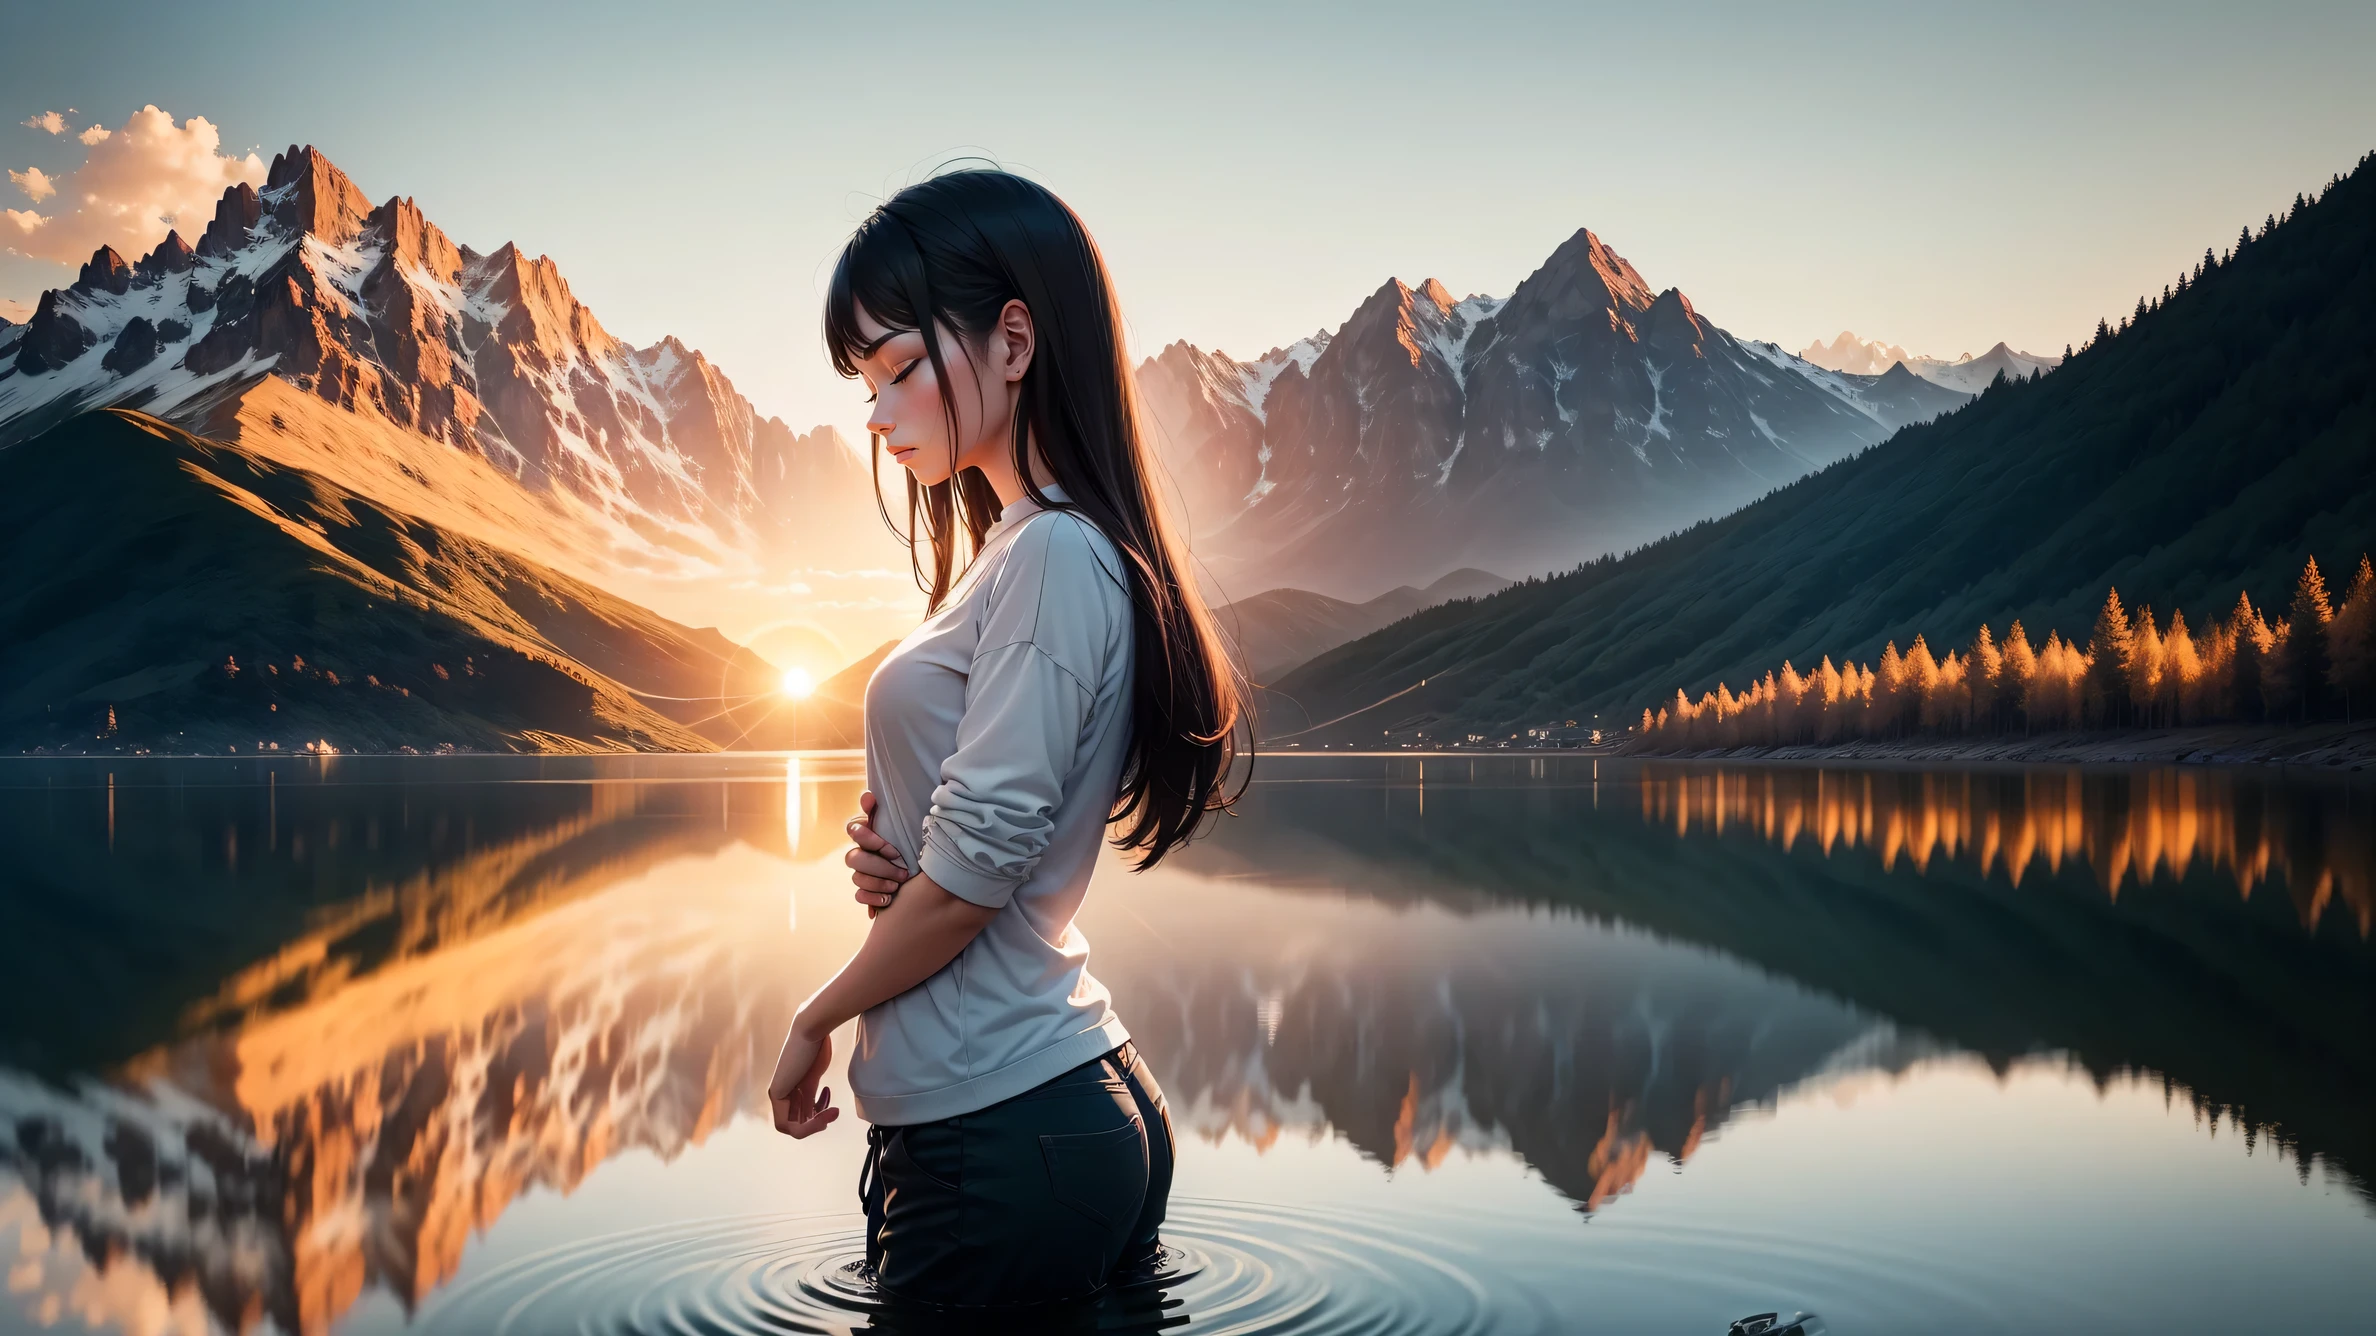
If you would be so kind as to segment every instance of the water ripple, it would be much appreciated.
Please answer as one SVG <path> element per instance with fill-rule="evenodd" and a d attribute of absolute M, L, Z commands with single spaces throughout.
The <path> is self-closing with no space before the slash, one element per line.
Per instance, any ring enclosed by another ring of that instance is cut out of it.
<path fill-rule="evenodd" d="M 1800 1237 L 1787 1220 L 1718 1227 L 1637 1220 L 1622 1228 L 1547 1229 L 1480 1210 L 1303 1207 L 1175 1197 L 1159 1267 L 1081 1307 L 1032 1313 L 1021 1326 L 1035 1332 L 1164 1333 L 1195 1336 L 1535 1336 L 1574 1331 L 1710 1334 L 1747 1311 L 1802 1308 L 1822 1312 L 1834 1331 L 2017 1332 L 2059 1313 L 2089 1328 L 2119 1326 L 2118 1316 L 2061 1289 L 1945 1261 L 1927 1251 L 1868 1240 L 1852 1246 Z M 974 1327 L 881 1293 L 864 1272 L 861 1220 L 853 1213 L 748 1215 L 657 1226 L 568 1243 L 490 1268 L 449 1288 L 422 1317 L 425 1330 L 479 1335 L 712 1336 L 747 1333 L 914 1333 L 1019 1329 L 1013 1315 Z"/>
<path fill-rule="evenodd" d="M 1507 1282 L 1473 1274 L 1435 1232 L 1360 1214 L 1176 1198 L 1165 1231 L 1166 1252 L 1153 1272 L 1076 1309 L 1032 1315 L 1034 1331 L 1173 1332 L 1185 1336 L 1414 1336 L 1548 1333 L 1557 1330 L 1549 1304 Z M 890 1299 L 864 1273 L 862 1223 L 853 1214 L 740 1216 L 622 1232 L 555 1247 L 490 1269 L 447 1290 L 424 1323 L 428 1331 L 511 1334 L 569 1331 L 591 1336 L 631 1333 L 707 1336 L 754 1332 L 879 1333 L 950 1330 L 950 1317 Z"/>

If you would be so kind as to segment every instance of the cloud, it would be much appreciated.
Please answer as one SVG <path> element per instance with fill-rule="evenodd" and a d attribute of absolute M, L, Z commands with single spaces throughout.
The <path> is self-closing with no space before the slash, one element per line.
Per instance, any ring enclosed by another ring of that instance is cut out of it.
<path fill-rule="evenodd" d="M 64 134 L 65 126 L 62 114 L 55 111 L 45 111 L 23 122 L 24 127 L 42 130 L 52 135 Z"/>
<path fill-rule="evenodd" d="M 37 202 L 56 194 L 55 182 L 37 167 L 31 167 L 22 172 L 10 171 L 8 175 L 11 182 L 19 186 L 32 201 Z"/>
<path fill-rule="evenodd" d="M 112 133 L 94 125 L 80 137 L 91 147 L 82 165 L 57 177 L 39 177 L 61 206 L 48 214 L 27 210 L 0 210 L 0 245 L 30 257 L 79 265 L 103 244 L 112 246 L 129 259 L 145 254 L 177 225 L 190 241 L 212 216 L 215 203 L 225 188 L 243 181 L 260 186 L 266 170 L 258 156 L 232 157 L 221 153 L 218 127 L 196 115 L 177 127 L 173 116 L 149 104 Z M 38 203 L 30 174 L 9 174 Z"/>

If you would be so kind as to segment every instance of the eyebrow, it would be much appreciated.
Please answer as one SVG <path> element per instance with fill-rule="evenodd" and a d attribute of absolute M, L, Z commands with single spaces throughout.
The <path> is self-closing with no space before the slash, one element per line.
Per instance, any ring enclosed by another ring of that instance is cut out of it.
<path fill-rule="evenodd" d="M 861 360 L 872 357 L 890 341 L 902 335 L 920 333 L 916 330 L 902 329 L 891 329 L 874 339 L 861 344 L 856 348 L 856 357 Z"/>

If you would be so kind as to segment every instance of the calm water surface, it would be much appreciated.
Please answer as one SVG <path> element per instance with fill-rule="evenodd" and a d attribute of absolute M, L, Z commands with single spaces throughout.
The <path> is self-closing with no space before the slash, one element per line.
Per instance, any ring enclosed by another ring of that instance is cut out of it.
<path fill-rule="evenodd" d="M 1183 1142 L 1167 1276 L 1066 1321 L 1108 1331 L 1715 1333 L 1750 1311 L 1814 1309 L 1838 1332 L 2360 1331 L 2376 1306 L 2376 786 L 2271 770 L 1734 768 L 1554 758 L 1267 758 L 1239 819 L 1152 875 L 1104 877 L 1083 919 L 1097 966 L 1172 1100 Z M 0 1330 L 176 1332 L 921 1331 L 853 1276 L 860 1123 L 796 1144 L 767 1128 L 761 1091 L 790 1010 L 863 935 L 837 856 L 859 782 L 853 757 L 0 761 Z"/>

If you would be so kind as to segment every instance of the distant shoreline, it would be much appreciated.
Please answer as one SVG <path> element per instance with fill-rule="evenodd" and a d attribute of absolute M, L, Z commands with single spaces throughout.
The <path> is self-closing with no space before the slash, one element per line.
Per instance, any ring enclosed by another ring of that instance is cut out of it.
<path fill-rule="evenodd" d="M 2059 732 L 2030 735 L 1955 738 L 1863 739 L 1827 745 L 1624 751 L 1628 758 L 1754 761 L 1861 760 L 1918 762 L 1922 761 L 2299 765 L 2357 771 L 2376 761 L 2376 719 L 2364 722 L 2280 728 L 2232 724 L 2182 729 Z"/>

